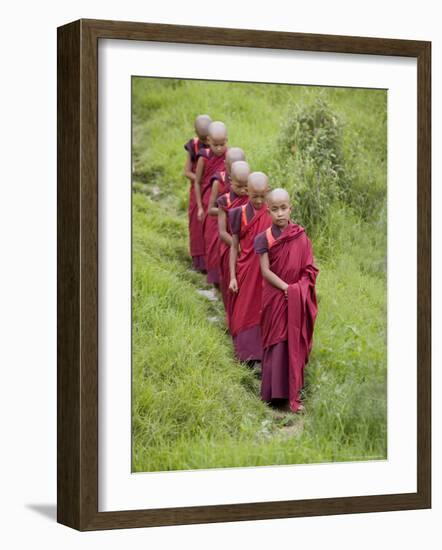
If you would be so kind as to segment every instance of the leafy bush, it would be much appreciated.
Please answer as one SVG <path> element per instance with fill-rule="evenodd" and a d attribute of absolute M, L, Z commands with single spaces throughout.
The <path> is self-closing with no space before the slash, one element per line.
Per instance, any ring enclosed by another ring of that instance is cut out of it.
<path fill-rule="evenodd" d="M 387 352 L 386 327 L 386 137 L 386 90 L 315 88 L 301 86 L 198 81 L 178 81 L 142 78 L 133 80 L 133 332 L 133 470 L 137 472 L 321 462 L 385 458 L 387 453 L 386 412 Z M 306 372 L 305 400 L 306 414 L 300 417 L 275 415 L 259 398 L 259 383 L 247 367 L 234 361 L 232 348 L 225 331 L 221 302 L 208 302 L 196 291 L 207 287 L 202 276 L 189 270 L 187 231 L 188 181 L 181 175 L 185 157 L 183 145 L 193 134 L 193 118 L 202 111 L 226 122 L 229 129 L 229 144 L 242 147 L 253 170 L 261 170 L 269 174 L 272 187 L 286 187 L 294 200 L 293 217 L 305 226 L 313 243 L 315 260 L 320 270 L 317 287 L 319 306 L 312 353 Z"/>
<path fill-rule="evenodd" d="M 294 199 L 297 221 L 306 227 L 310 234 L 316 234 L 332 205 L 339 201 L 345 202 L 351 183 L 351 179 L 346 170 L 343 151 L 343 122 L 324 99 L 318 97 L 313 104 L 307 103 L 291 105 L 281 126 L 277 142 L 277 152 L 272 171 L 272 181 L 288 190 Z"/>
<path fill-rule="evenodd" d="M 373 216 L 378 217 L 379 210 L 385 211 L 386 182 L 385 175 L 385 158 L 378 158 L 376 166 L 371 166 L 361 145 L 356 116 L 353 122 L 353 129 L 349 127 L 342 115 L 336 111 L 319 95 L 315 100 L 298 104 L 292 102 L 280 127 L 270 171 L 273 185 L 287 188 L 294 201 L 294 213 L 297 221 L 306 227 L 310 235 L 315 236 L 329 229 L 330 213 L 339 209 L 344 205 L 350 207 L 361 219 L 372 221 Z M 344 136 L 352 135 L 351 155 L 348 146 L 344 142 Z"/>

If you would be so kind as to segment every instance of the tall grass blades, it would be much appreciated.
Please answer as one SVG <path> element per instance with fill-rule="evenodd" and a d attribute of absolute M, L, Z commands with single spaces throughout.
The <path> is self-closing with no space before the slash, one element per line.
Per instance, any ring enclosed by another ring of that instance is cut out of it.
<path fill-rule="evenodd" d="M 378 459 L 386 458 L 387 441 L 386 406 L 387 235 L 386 180 L 386 92 L 381 90 L 341 89 L 300 86 L 137 78 L 133 80 L 133 292 L 132 296 L 133 372 L 132 402 L 133 470 L 137 472 Z M 293 200 L 293 218 L 305 226 L 313 242 L 315 259 L 320 271 L 317 287 L 319 307 L 312 354 L 306 368 L 305 415 L 275 413 L 259 399 L 259 382 L 247 366 L 234 360 L 230 338 L 226 333 L 221 300 L 208 300 L 212 294 L 203 277 L 191 270 L 187 237 L 188 182 L 181 176 L 186 155 L 182 145 L 193 135 L 193 119 L 202 112 L 227 123 L 230 145 L 243 147 L 252 169 L 268 172 L 271 186 L 288 188 Z"/>

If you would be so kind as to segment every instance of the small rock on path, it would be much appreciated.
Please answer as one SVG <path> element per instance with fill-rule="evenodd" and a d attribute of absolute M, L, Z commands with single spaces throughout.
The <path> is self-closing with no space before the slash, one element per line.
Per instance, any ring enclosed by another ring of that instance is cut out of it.
<path fill-rule="evenodd" d="M 218 298 L 214 289 L 207 290 L 203 289 L 197 289 L 196 292 L 202 296 L 206 298 L 210 301 L 218 301 Z"/>

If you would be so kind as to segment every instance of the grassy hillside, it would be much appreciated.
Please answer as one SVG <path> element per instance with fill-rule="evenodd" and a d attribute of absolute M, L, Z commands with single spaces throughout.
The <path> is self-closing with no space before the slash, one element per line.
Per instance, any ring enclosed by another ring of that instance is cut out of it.
<path fill-rule="evenodd" d="M 133 471 L 149 471 L 353 460 L 386 458 L 386 92 L 376 91 L 139 78 L 133 80 L 133 458 Z M 185 158 L 184 144 L 193 134 L 193 117 L 204 112 L 228 124 L 230 145 L 242 146 L 253 169 L 268 172 L 272 185 L 288 188 L 295 202 L 294 219 L 305 225 L 313 243 L 315 256 L 320 272 L 317 288 L 319 308 L 312 355 L 306 371 L 305 408 L 304 416 L 275 413 L 259 400 L 259 382 L 247 368 L 234 360 L 230 339 L 225 331 L 221 301 L 211 301 L 197 291 L 208 289 L 203 277 L 190 270 L 187 236 L 187 209 L 188 182 L 181 176 Z"/>

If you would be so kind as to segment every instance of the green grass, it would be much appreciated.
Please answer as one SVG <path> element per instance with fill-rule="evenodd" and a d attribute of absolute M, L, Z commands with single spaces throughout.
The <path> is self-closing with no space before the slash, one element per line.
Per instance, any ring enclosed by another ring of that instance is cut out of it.
<path fill-rule="evenodd" d="M 134 181 L 133 204 L 133 471 L 150 471 L 359 460 L 386 457 L 386 209 L 375 208 L 369 217 L 362 214 L 386 194 L 386 93 L 378 91 L 308 88 L 295 86 L 257 85 L 154 79 L 133 79 L 133 143 Z M 312 104 L 320 94 L 344 123 L 343 152 L 347 168 L 352 170 L 355 200 L 351 203 L 334 202 L 326 212 L 323 224 L 311 237 L 320 273 L 317 288 L 319 307 L 312 354 L 306 370 L 305 415 L 277 415 L 259 400 L 259 382 L 245 365 L 235 362 L 230 340 L 225 331 L 221 302 L 210 302 L 196 290 L 208 288 L 203 277 L 191 271 L 188 253 L 186 208 L 188 184 L 181 174 L 185 158 L 183 145 L 193 134 L 192 123 L 195 115 L 205 112 L 229 125 L 229 144 L 243 147 L 253 169 L 267 171 L 278 152 L 275 147 L 287 113 L 293 103 Z"/>

